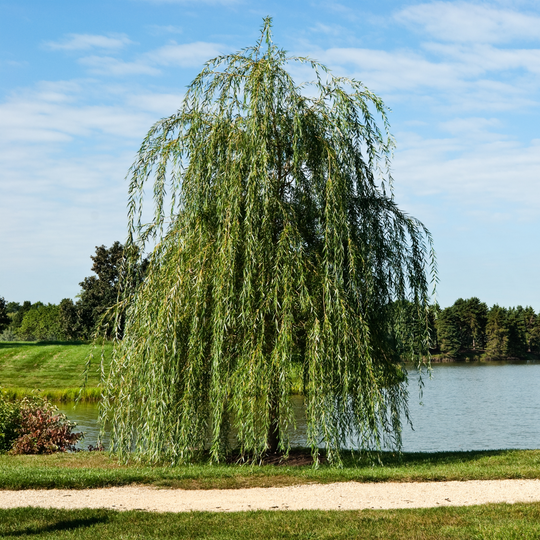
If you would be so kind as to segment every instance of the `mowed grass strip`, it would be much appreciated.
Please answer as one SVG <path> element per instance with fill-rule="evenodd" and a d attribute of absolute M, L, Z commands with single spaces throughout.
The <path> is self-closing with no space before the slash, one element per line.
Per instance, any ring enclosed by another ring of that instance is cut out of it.
<path fill-rule="evenodd" d="M 0 385 L 7 393 L 9 397 L 18 398 L 38 390 L 40 394 L 56 401 L 70 401 L 76 397 L 83 383 L 83 375 L 88 358 L 93 355 L 92 364 L 88 374 L 87 391 L 83 398 L 96 400 L 100 393 L 96 389 L 100 380 L 100 367 L 101 347 L 86 343 L 44 342 L 0 342 Z M 106 343 L 104 347 L 106 363 L 110 361 L 112 349 L 112 344 Z"/>
<path fill-rule="evenodd" d="M 238 513 L 216 513 L 202 512 L 182 513 L 120 512 L 109 510 L 70 510 L 27 508 L 0 510 L 0 538 L 24 537 L 57 539 L 141 539 L 158 539 L 173 538 L 238 540 L 243 539 L 348 539 L 367 538 L 423 540 L 432 539 L 537 539 L 540 535 L 540 503 L 524 504 L 492 504 L 479 506 L 420 509 L 344 511 L 306 511 L 284 512 L 261 511 Z"/>
<path fill-rule="evenodd" d="M 39 456 L 18 456 L 0 455 L 0 489 L 10 489 L 91 488 L 137 484 L 144 484 L 162 487 L 189 489 L 232 489 L 248 487 L 265 487 L 350 481 L 365 482 L 400 482 L 508 479 L 540 479 L 540 450 L 501 450 L 497 451 L 404 454 L 400 457 L 389 453 L 381 454 L 382 465 L 358 457 L 345 460 L 344 467 L 339 469 L 322 464 L 317 470 L 311 466 L 270 465 L 258 466 L 231 464 L 209 465 L 204 463 L 184 466 L 145 466 L 138 464 L 122 464 L 104 452 L 84 452 Z"/>
<path fill-rule="evenodd" d="M 25 396 L 35 393 L 52 401 L 61 402 L 75 401 L 79 396 L 83 382 L 83 376 L 88 358 L 92 355 L 92 366 L 89 372 L 86 386 L 79 399 L 83 401 L 99 401 L 102 392 L 98 387 L 101 375 L 101 358 L 102 348 L 89 343 L 69 342 L 0 342 L 0 386 L 9 399 L 20 399 Z M 297 365 L 292 368 L 292 394 L 302 394 L 302 378 L 301 367 Z M 103 348 L 106 370 L 109 365 L 112 352 L 112 342 L 106 342 Z"/>

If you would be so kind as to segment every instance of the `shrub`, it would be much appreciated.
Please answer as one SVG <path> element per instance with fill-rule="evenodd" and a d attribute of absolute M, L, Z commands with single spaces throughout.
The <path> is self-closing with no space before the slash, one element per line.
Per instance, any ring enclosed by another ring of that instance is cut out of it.
<path fill-rule="evenodd" d="M 0 453 L 10 450 L 14 441 L 18 436 L 18 430 L 20 413 L 20 409 L 18 404 L 8 400 L 6 395 L 2 392 L 0 396 Z"/>
<path fill-rule="evenodd" d="M 0 451 L 8 451 L 12 454 L 49 454 L 57 452 L 75 451 L 75 444 L 83 437 L 83 433 L 74 433 L 73 429 L 77 424 L 70 422 L 64 414 L 59 412 L 57 408 L 45 398 L 36 396 L 24 398 L 16 402 L 9 402 L 4 394 L 0 398 Z"/>

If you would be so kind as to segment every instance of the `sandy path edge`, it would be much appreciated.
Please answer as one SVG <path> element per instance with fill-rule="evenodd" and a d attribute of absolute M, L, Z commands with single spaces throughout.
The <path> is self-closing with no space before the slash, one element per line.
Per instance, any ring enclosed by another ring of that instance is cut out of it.
<path fill-rule="evenodd" d="M 540 480 L 491 480 L 487 481 L 466 481 L 399 483 L 366 483 L 348 482 L 328 484 L 316 484 L 269 488 L 258 488 L 219 490 L 200 490 L 158 489 L 146 486 L 136 486 L 75 490 L 40 490 L 0 491 L 0 508 L 12 508 L 26 506 L 49 508 L 103 508 L 119 510 L 142 510 L 162 512 L 213 511 L 288 510 L 312 509 L 333 510 L 412 508 L 446 506 L 459 506 L 501 502 L 529 502 L 540 501 Z"/>

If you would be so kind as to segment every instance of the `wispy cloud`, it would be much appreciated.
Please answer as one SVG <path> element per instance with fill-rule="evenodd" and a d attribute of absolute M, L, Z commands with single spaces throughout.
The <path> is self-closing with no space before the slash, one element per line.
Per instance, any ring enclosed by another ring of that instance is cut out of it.
<path fill-rule="evenodd" d="M 160 70 L 152 66 L 147 62 L 143 60 L 128 62 L 108 56 L 94 56 L 79 58 L 79 63 L 85 66 L 89 69 L 90 73 L 116 76 L 139 75 L 158 75 Z"/>
<path fill-rule="evenodd" d="M 126 97 L 126 105 L 140 111 L 145 111 L 155 113 L 157 117 L 164 117 L 172 114 L 180 108 L 184 97 L 184 94 L 160 93 L 146 93 L 142 94 L 134 94 Z"/>
<path fill-rule="evenodd" d="M 467 47 L 457 44 L 443 44 L 430 42 L 422 49 L 414 51 L 406 50 L 391 51 L 357 48 L 333 48 L 313 54 L 337 71 L 351 75 L 367 83 L 368 87 L 378 93 L 391 96 L 395 103 L 406 100 L 413 96 L 417 99 L 423 95 L 434 105 L 461 110 L 503 111 L 508 110 L 517 110 L 536 105 L 535 96 L 540 88 L 540 49 L 509 49 L 499 50 L 489 45 L 478 45 Z"/>
<path fill-rule="evenodd" d="M 107 36 L 103 35 L 85 34 L 68 34 L 62 41 L 49 41 L 44 43 L 45 47 L 52 50 L 81 51 L 95 49 L 116 50 L 121 49 L 127 45 L 133 43 L 127 36 L 123 34 Z"/>
<path fill-rule="evenodd" d="M 450 121 L 441 127 L 451 133 L 449 138 L 429 139 L 413 133 L 397 133 L 399 143 L 394 164 L 397 182 L 404 191 L 409 190 L 420 196 L 441 195 L 457 201 L 461 208 L 477 211 L 489 212 L 503 207 L 516 217 L 537 219 L 540 202 L 540 184 L 537 179 L 540 168 L 540 139 L 523 144 L 490 130 L 497 123 L 493 120 L 476 118 Z"/>
<path fill-rule="evenodd" d="M 131 60 L 126 60 L 110 54 L 102 55 L 93 54 L 81 56 L 77 62 L 86 67 L 91 74 L 106 75 L 117 77 L 136 75 L 157 75 L 161 73 L 160 66 L 198 67 L 208 60 L 220 55 L 226 48 L 223 44 L 208 42 L 196 42 L 180 44 L 174 41 L 168 44 L 140 55 Z M 84 50 L 83 46 L 77 47 L 73 46 L 70 50 Z"/>
<path fill-rule="evenodd" d="M 325 24 L 319 22 L 309 29 L 310 31 L 316 34 L 324 34 L 334 36 L 343 36 L 344 34 L 348 34 L 348 32 L 343 26 L 336 24 Z"/>
<path fill-rule="evenodd" d="M 409 6 L 395 13 L 394 17 L 396 21 L 403 23 L 414 29 L 426 32 L 437 39 L 452 42 L 483 43 L 503 43 L 515 40 L 530 40 L 539 41 L 540 16 L 491 6 L 483 3 L 434 1 L 436 2 L 426 3 Z"/>
<path fill-rule="evenodd" d="M 540 74 L 540 49 L 536 48 L 524 49 L 498 48 L 491 45 L 481 44 L 466 45 L 462 44 L 445 44 L 431 42 L 423 44 L 423 49 L 462 66 L 467 66 L 473 76 L 491 72 L 521 69 L 536 74 Z"/>
<path fill-rule="evenodd" d="M 19 146 L 23 143 L 50 143 L 67 142 L 79 137 L 86 137 L 95 135 L 120 137 L 125 140 L 142 137 L 155 118 L 143 108 L 134 109 L 121 104 L 99 105 L 87 102 L 85 94 L 95 84 L 91 81 L 68 81 L 56 83 L 41 83 L 36 88 L 15 94 L 0 104 L 0 140 L 4 146 L 8 145 Z M 131 94 L 124 90 L 124 94 L 117 97 L 124 103 Z M 101 86 L 101 95 L 105 95 L 105 88 Z"/>
<path fill-rule="evenodd" d="M 192 43 L 182 44 L 172 43 L 162 47 L 145 55 L 146 59 L 154 63 L 161 65 L 174 65 L 182 67 L 186 67 L 201 66 L 204 62 L 221 54 L 225 46 L 216 43 L 204 42 L 194 42 Z"/>
<path fill-rule="evenodd" d="M 94 250 L 94 246 L 124 239 L 126 228 L 126 185 L 124 179 L 138 145 L 157 117 L 172 113 L 175 100 L 181 101 L 181 96 L 146 93 L 139 95 L 128 86 L 109 89 L 97 79 L 39 84 L 35 87 L 18 92 L 0 103 L 0 162 L 2 166 L 2 196 L 0 200 L 0 227 L 3 251 L 10 256 L 0 258 L 0 275 L 25 277 L 10 282 L 10 299 L 59 302 L 62 297 L 74 297 L 78 292 L 78 282 L 91 271 L 89 256 Z M 34 260 L 40 260 L 41 274 L 33 277 L 30 269 Z M 105 105 L 96 104 L 92 96 L 99 93 Z"/>
<path fill-rule="evenodd" d="M 175 34 L 179 34 L 183 33 L 182 27 L 173 25 L 151 25 L 147 27 L 150 34 L 154 35 Z"/>

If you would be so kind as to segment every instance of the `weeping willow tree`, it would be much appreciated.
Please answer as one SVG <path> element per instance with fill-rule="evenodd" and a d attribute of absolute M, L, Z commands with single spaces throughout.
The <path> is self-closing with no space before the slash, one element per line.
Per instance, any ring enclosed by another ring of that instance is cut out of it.
<path fill-rule="evenodd" d="M 187 462 L 203 450 L 218 462 L 235 443 L 242 454 L 256 460 L 267 451 L 287 452 L 294 418 L 290 400 L 292 378 L 302 377 L 308 443 L 316 460 L 321 446 L 326 446 L 328 459 L 337 463 L 345 440 L 366 448 L 400 445 L 401 417 L 407 417 L 406 373 L 400 366 L 401 359 L 421 363 L 429 344 L 427 317 L 429 278 L 435 267 L 429 232 L 421 223 L 400 211 L 393 200 L 389 161 L 393 146 L 383 102 L 358 81 L 332 76 L 323 65 L 305 58 L 290 58 L 271 41 L 271 21 L 267 18 L 256 46 L 209 61 L 190 85 L 178 112 L 152 126 L 129 173 L 129 241 L 143 254 L 150 240 L 153 244 L 147 275 L 141 286 L 124 290 L 118 318 L 124 324 L 122 336 L 116 339 L 111 370 L 105 385 L 103 413 L 111 421 L 113 447 L 121 456 L 134 455 L 149 461 Z M 311 84 L 298 85 L 285 68 L 294 62 L 306 65 L 314 72 Z M 152 187 L 152 222 L 143 225 L 145 195 Z"/>

